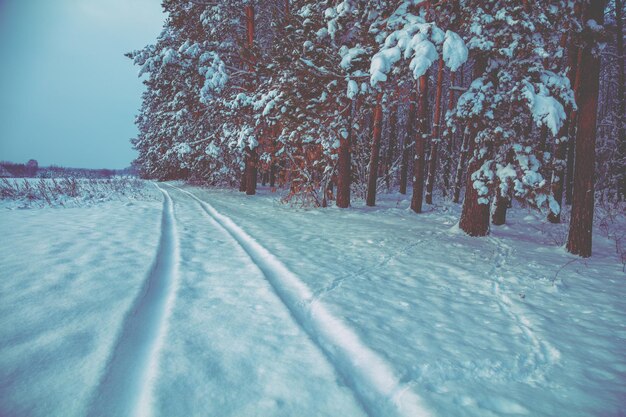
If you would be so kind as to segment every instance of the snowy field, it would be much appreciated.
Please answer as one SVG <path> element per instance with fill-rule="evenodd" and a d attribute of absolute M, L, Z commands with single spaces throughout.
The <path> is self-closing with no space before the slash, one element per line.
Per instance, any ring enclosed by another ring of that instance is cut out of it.
<path fill-rule="evenodd" d="M 398 195 L 381 196 L 377 208 L 300 210 L 280 204 L 265 188 L 252 198 L 236 192 L 160 184 L 135 197 L 67 208 L 14 209 L 15 204 L 3 204 L 0 219 L 0 417 L 146 416 L 257 416 L 400 417 L 419 416 L 626 416 L 626 276 L 613 242 L 597 233 L 594 237 L 594 256 L 584 261 L 562 250 L 563 226 L 545 224 L 540 214 L 522 209 L 510 210 L 508 225 L 493 228 L 490 238 L 470 238 L 456 228 L 459 206 L 442 206 L 418 216 L 407 210 L 409 202 Z"/>

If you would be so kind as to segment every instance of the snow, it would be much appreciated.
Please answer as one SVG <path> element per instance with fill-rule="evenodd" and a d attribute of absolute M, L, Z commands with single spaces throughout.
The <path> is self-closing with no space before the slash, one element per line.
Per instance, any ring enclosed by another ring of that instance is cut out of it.
<path fill-rule="evenodd" d="M 347 97 L 351 100 L 355 98 L 359 91 L 359 88 L 357 82 L 353 80 L 349 80 L 348 82 L 347 89 L 347 94 L 346 92 Z"/>
<path fill-rule="evenodd" d="M 548 224 L 534 212 L 519 208 L 508 210 L 507 225 L 492 229 L 490 238 L 471 238 L 458 230 L 459 205 L 444 205 L 417 216 L 408 209 L 409 199 L 397 194 L 380 196 L 374 209 L 354 203 L 352 209 L 300 210 L 276 203 L 279 196 L 262 187 L 256 197 L 226 190 L 207 190 L 161 184 L 163 200 L 112 201 L 89 207 L 58 209 L 5 210 L 1 216 L 0 313 L 0 416 L 24 416 L 147 415 L 156 416 L 488 416 L 620 415 L 626 393 L 626 291 L 622 266 L 614 253 L 614 243 L 596 233 L 593 258 L 582 260 L 562 250 L 564 225 Z"/>
<path fill-rule="evenodd" d="M 401 57 L 401 50 L 397 47 L 386 49 L 384 49 L 374 55 L 371 60 L 370 71 L 371 76 L 370 81 L 373 86 L 381 82 L 385 82 L 387 79 L 387 74 L 393 66 Z"/>
<path fill-rule="evenodd" d="M 417 34 L 410 43 L 409 46 L 405 52 L 405 56 L 408 51 L 413 51 L 413 57 L 409 65 L 409 69 L 413 72 L 413 77 L 417 79 L 426 73 L 426 72 L 432 65 L 438 56 L 437 51 L 433 43 L 428 40 L 421 34 Z"/>
<path fill-rule="evenodd" d="M 366 50 L 361 47 L 357 47 L 349 48 L 344 46 L 340 49 L 339 53 L 342 58 L 340 65 L 341 68 L 347 71 L 350 70 L 353 65 L 353 62 L 358 60 L 360 56 L 366 54 Z"/>
<path fill-rule="evenodd" d="M 533 119 L 538 126 L 544 125 L 549 128 L 553 135 L 556 136 L 566 117 L 565 111 L 563 106 L 560 102 L 550 95 L 546 87 L 542 83 L 538 87 L 538 93 L 532 84 L 526 83 L 525 87 L 522 93 L 527 102 L 532 114 Z"/>
<path fill-rule="evenodd" d="M 205 149 L 205 153 L 211 157 L 215 159 L 219 158 L 221 154 L 221 150 L 213 141 L 209 143 Z"/>
<path fill-rule="evenodd" d="M 422 404 L 421 398 L 410 391 L 409 386 L 403 386 L 385 361 L 361 342 L 356 334 L 338 318 L 333 315 L 325 304 L 295 275 L 271 253 L 246 233 L 229 218 L 219 213 L 210 205 L 186 191 L 182 191 L 197 201 L 214 220 L 239 243 L 263 273 L 287 308 L 300 324 L 320 346 L 355 392 L 369 410 L 376 410 L 379 415 L 423 416 L 428 417 L 430 413 Z"/>
<path fill-rule="evenodd" d="M 370 82 L 372 86 L 387 80 L 387 76 L 394 66 L 402 57 L 406 60 L 410 60 L 409 67 L 415 79 L 421 78 L 439 57 L 437 45 L 441 48 L 443 61 L 452 71 L 456 71 L 468 58 L 468 50 L 462 38 L 452 31 L 444 32 L 432 23 L 424 23 L 421 19 L 411 15 L 404 16 L 399 20 L 406 20 L 406 23 L 402 29 L 394 31 L 385 38 L 384 44 L 378 52 L 371 58 L 370 75 Z M 392 27 L 398 25 L 396 21 L 400 16 L 397 12 L 390 18 Z"/>
<path fill-rule="evenodd" d="M 207 104 L 212 100 L 214 92 L 220 92 L 225 86 L 229 79 L 224 62 L 221 59 L 218 54 L 211 52 L 205 52 L 200 56 L 199 61 L 198 73 L 204 77 L 204 84 L 200 92 L 200 99 L 202 103 Z"/>
<path fill-rule="evenodd" d="M 462 116 L 468 118 L 479 114 L 483 111 L 489 90 L 493 89 L 493 84 L 482 78 L 477 78 L 471 83 L 469 88 L 459 98 L 457 104 L 457 112 Z"/>
<path fill-rule="evenodd" d="M 175 238 L 177 232 L 173 212 L 173 203 L 167 192 L 163 192 L 164 201 L 159 248 L 154 264 L 125 319 L 117 343 L 98 388 L 99 395 L 95 396 L 88 413 L 91 416 L 127 415 L 152 416 L 152 388 L 157 376 L 159 352 L 163 346 L 167 329 L 168 319 L 174 306 L 177 283 L 180 249 Z"/>
<path fill-rule="evenodd" d="M 148 272 L 157 246 L 161 204 L 157 201 L 135 201 L 132 205 L 122 202 L 109 202 L 90 207 L 58 209 L 8 210 L 3 208 L 0 218 L 1 241 L 0 284 L 0 416 L 86 416 L 94 389 L 98 386 L 126 316 Z"/>
<path fill-rule="evenodd" d="M 469 52 L 465 44 L 460 36 L 454 32 L 447 30 L 445 34 L 445 39 L 443 43 L 443 58 L 445 63 L 450 69 L 450 71 L 455 72 L 467 61 Z"/>

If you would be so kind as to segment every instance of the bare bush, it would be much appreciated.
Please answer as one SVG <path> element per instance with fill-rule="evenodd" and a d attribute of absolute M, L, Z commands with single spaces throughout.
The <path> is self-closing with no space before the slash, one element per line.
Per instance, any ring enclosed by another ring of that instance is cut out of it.
<path fill-rule="evenodd" d="M 102 201 L 144 198 L 148 196 L 144 181 L 131 177 L 115 177 L 107 179 L 77 179 L 72 177 L 46 179 L 42 178 L 35 180 L 30 179 L 11 180 L 4 178 L 0 180 L 0 199 L 17 201 L 26 207 L 34 205 L 45 206 L 64 206 L 68 203 L 76 204 Z"/>

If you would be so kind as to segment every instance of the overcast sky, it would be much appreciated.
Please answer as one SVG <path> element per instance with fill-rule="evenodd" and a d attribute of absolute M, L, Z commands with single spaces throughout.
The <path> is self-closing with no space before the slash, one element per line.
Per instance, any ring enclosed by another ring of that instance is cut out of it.
<path fill-rule="evenodd" d="M 141 102 L 143 86 L 137 76 L 138 69 L 123 54 L 153 42 L 160 30 L 164 17 L 161 13 L 160 0 L 0 0 L 0 159 L 23 163 L 32 158 L 37 159 L 42 166 L 52 164 L 75 167 L 100 168 L 124 168 L 136 157 L 128 140 L 137 134 L 133 121 Z"/>

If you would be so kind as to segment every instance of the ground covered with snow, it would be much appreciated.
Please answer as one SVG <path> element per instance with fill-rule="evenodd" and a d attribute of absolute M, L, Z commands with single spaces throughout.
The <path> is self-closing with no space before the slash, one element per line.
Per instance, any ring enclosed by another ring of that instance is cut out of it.
<path fill-rule="evenodd" d="M 457 229 L 459 206 L 444 205 L 417 216 L 408 209 L 409 200 L 399 195 L 383 195 L 375 209 L 356 204 L 350 209 L 296 209 L 280 203 L 266 188 L 253 198 L 227 190 L 207 190 L 174 184 L 160 184 L 141 198 L 73 208 L 2 209 L 0 220 L 0 416 L 373 416 L 621 416 L 626 392 L 626 276 L 612 240 L 595 234 L 593 258 L 585 260 L 569 255 L 562 248 L 564 226 L 546 224 L 540 214 L 520 208 L 510 211 L 507 226 L 494 227 L 489 238 L 470 238 Z"/>

